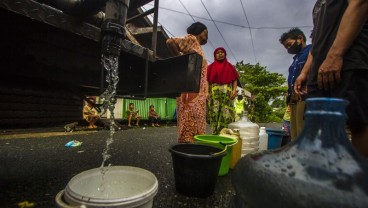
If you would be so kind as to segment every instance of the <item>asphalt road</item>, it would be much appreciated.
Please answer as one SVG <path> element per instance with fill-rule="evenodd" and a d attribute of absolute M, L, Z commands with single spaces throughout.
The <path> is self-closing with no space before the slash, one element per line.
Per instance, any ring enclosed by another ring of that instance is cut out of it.
<path fill-rule="evenodd" d="M 71 178 L 80 172 L 101 166 L 102 160 L 102 153 L 110 132 L 106 130 L 92 131 L 78 131 L 71 133 L 63 133 L 61 128 L 59 132 L 49 132 L 27 133 L 27 131 L 3 135 L 0 136 L 0 207 L 18 207 L 18 203 L 26 201 L 35 203 L 35 207 L 47 208 L 55 207 L 55 196 L 60 190 L 64 189 Z M 114 141 L 111 145 L 110 153 L 112 157 L 108 161 L 111 165 L 139 167 L 151 171 L 159 181 L 159 189 L 154 201 L 153 208 L 223 208 L 227 207 L 234 192 L 231 184 L 230 175 L 218 177 L 214 194 L 207 198 L 187 197 L 176 193 L 174 179 L 171 154 L 168 150 L 173 144 L 177 144 L 177 128 L 172 126 L 164 126 L 157 128 L 140 128 L 118 131 L 114 136 Z M 67 148 L 63 145 L 72 140 L 83 142 L 80 147 Z"/>

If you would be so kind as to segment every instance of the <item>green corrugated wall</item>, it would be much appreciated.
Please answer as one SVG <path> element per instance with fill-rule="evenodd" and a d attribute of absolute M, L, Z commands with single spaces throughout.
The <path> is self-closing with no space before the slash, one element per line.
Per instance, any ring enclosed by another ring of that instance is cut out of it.
<path fill-rule="evenodd" d="M 125 119 L 127 118 L 126 113 L 127 108 L 128 110 L 129 103 L 134 103 L 135 107 L 135 109 L 139 110 L 139 112 L 142 117 L 142 119 L 148 119 L 148 116 L 149 106 L 154 104 L 156 112 L 160 115 L 162 120 L 172 120 L 175 112 L 176 106 L 176 99 L 170 98 L 147 98 L 144 100 L 128 99 L 116 98 L 123 101 L 121 102 L 117 102 L 117 104 L 115 107 L 115 118 L 121 118 Z M 100 101 L 99 97 L 96 97 L 97 104 L 101 102 Z M 122 114 L 124 115 L 119 115 Z"/>
<path fill-rule="evenodd" d="M 156 112 L 160 115 L 161 119 L 166 120 L 170 120 L 173 118 L 176 107 L 176 100 L 172 98 L 147 98 L 144 100 L 124 99 L 123 100 L 122 112 L 124 112 L 123 118 L 126 119 L 126 110 L 128 109 L 129 103 L 134 103 L 135 109 L 139 110 L 139 112 L 142 117 L 142 119 L 148 119 L 148 116 L 149 106 L 154 104 Z"/>

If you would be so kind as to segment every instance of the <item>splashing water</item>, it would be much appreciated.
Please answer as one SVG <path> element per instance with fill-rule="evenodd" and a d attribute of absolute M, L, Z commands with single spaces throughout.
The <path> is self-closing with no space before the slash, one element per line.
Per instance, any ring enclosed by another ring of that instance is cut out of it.
<path fill-rule="evenodd" d="M 106 146 L 102 153 L 103 160 L 100 168 L 102 176 L 102 180 L 101 184 L 98 189 L 100 191 L 104 191 L 103 181 L 104 181 L 105 174 L 108 170 L 111 164 L 105 167 L 105 163 L 111 156 L 109 153 L 110 146 L 113 142 L 113 137 L 115 133 L 115 127 L 114 129 L 115 122 L 114 115 L 114 111 L 116 100 L 114 97 L 116 94 L 116 90 L 119 79 L 118 74 L 118 63 L 119 57 L 114 55 L 106 54 L 102 54 L 101 61 L 103 66 L 107 73 L 106 77 L 106 81 L 108 85 L 107 89 L 100 95 L 101 101 L 103 102 L 102 106 L 103 108 L 101 114 L 106 113 L 108 109 L 110 113 L 110 132 L 109 137 L 106 141 Z"/>
<path fill-rule="evenodd" d="M 118 63 L 119 57 L 117 56 L 106 54 L 102 54 L 102 58 L 101 59 L 102 65 L 106 71 L 107 72 L 106 77 L 106 81 L 108 85 L 107 89 L 100 95 L 101 100 L 103 103 L 102 107 L 103 107 L 101 114 L 104 114 L 107 110 L 111 108 L 110 103 L 111 99 L 115 96 L 116 92 L 116 88 L 119 80 L 118 73 Z M 114 111 L 110 112 L 113 118 L 113 112 Z"/>

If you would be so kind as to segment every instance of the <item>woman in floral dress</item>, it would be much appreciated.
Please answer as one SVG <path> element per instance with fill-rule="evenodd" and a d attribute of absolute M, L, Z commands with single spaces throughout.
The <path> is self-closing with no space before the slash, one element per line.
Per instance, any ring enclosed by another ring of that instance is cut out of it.
<path fill-rule="evenodd" d="M 177 109 L 178 143 L 194 143 L 194 135 L 204 134 L 206 129 L 206 100 L 208 93 L 208 85 L 206 79 L 207 64 L 205 56 L 201 46 L 207 43 L 208 35 L 208 31 L 206 26 L 200 22 L 196 22 L 187 28 L 187 35 L 183 37 L 168 38 L 167 43 L 168 48 L 176 55 L 181 55 L 195 52 L 201 56 L 203 60 L 202 62 L 200 86 L 199 93 L 181 93 L 180 97 L 177 98 Z"/>

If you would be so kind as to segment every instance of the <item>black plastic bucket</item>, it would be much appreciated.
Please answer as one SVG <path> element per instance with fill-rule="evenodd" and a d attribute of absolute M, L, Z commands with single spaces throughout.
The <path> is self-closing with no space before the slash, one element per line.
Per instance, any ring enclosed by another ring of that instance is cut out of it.
<path fill-rule="evenodd" d="M 215 187 L 219 170 L 220 168 L 222 158 L 228 153 L 226 149 L 220 149 L 212 146 L 197 144 L 178 144 L 172 146 L 169 150 L 172 154 L 175 182 L 177 192 L 187 196 L 198 197 L 207 197 L 213 194 Z"/>

